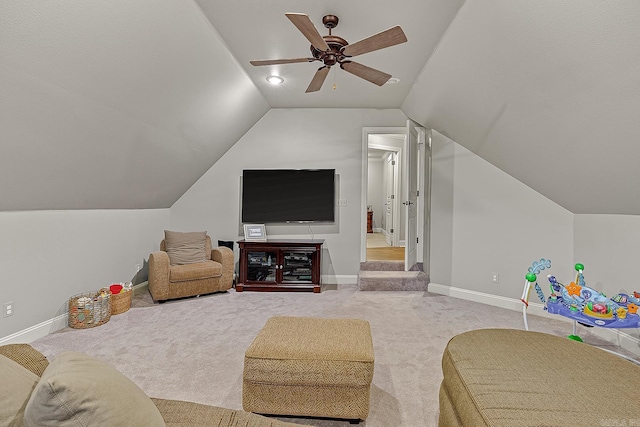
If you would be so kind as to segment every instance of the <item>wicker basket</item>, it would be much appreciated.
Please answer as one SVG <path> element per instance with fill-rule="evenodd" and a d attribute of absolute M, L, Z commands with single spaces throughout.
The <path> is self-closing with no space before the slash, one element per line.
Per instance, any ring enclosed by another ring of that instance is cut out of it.
<path fill-rule="evenodd" d="M 109 321 L 111 316 L 111 293 L 106 287 L 96 292 L 83 293 L 75 295 L 69 299 L 69 326 L 72 328 L 81 329 L 90 328 L 101 325 Z"/>
<path fill-rule="evenodd" d="M 114 315 L 120 314 L 128 311 L 131 305 L 132 290 L 123 290 L 117 294 L 111 294 L 111 314 Z"/>

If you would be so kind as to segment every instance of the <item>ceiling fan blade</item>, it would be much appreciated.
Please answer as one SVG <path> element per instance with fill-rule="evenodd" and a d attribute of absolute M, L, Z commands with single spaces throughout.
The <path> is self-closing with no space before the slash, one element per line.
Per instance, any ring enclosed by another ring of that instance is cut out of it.
<path fill-rule="evenodd" d="M 292 59 L 287 59 L 265 60 L 254 60 L 250 61 L 250 64 L 257 66 L 271 65 L 286 64 L 292 63 L 311 62 L 316 60 L 316 58 L 294 58 Z"/>
<path fill-rule="evenodd" d="M 392 77 L 391 75 L 375 69 L 366 66 L 356 62 L 350 61 L 346 61 L 340 64 L 341 68 L 350 73 L 356 76 L 366 80 L 379 86 L 383 85 Z"/>
<path fill-rule="evenodd" d="M 330 70 L 330 67 L 324 66 L 319 68 L 315 74 L 305 93 L 314 92 L 320 90 Z"/>
<path fill-rule="evenodd" d="M 296 13 L 287 13 L 285 14 L 298 29 L 309 41 L 316 49 L 323 51 L 329 50 L 329 47 L 314 25 L 306 14 Z"/>
<path fill-rule="evenodd" d="M 343 50 L 343 54 L 349 56 L 355 56 L 406 42 L 407 40 L 406 36 L 400 26 L 397 26 L 346 46 Z"/>

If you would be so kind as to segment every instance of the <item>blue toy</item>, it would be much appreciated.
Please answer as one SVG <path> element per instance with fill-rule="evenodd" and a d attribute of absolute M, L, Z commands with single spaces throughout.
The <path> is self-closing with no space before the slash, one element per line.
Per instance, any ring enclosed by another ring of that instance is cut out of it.
<path fill-rule="evenodd" d="M 576 323 L 591 327 L 595 326 L 611 328 L 640 328 L 640 316 L 637 311 L 640 306 L 640 293 L 634 291 L 632 295 L 621 293 L 609 299 L 603 294 L 594 289 L 587 286 L 583 276 L 584 265 L 579 263 L 574 265 L 577 272 L 575 281 L 566 286 L 561 283 L 552 275 L 547 276 L 550 283 L 551 294 L 546 301 L 541 289 L 537 282 L 537 276 L 541 270 L 551 267 L 551 260 L 542 259 L 538 261 L 534 261 L 529 269 L 529 273 L 525 276 L 526 280 L 521 300 L 524 304 L 523 313 L 525 329 L 529 330 L 527 321 L 526 312 L 528 305 L 528 295 L 533 285 L 545 309 L 552 314 L 558 314 L 573 320 L 573 334 L 568 338 L 579 341 L 583 341 L 576 333 Z"/>

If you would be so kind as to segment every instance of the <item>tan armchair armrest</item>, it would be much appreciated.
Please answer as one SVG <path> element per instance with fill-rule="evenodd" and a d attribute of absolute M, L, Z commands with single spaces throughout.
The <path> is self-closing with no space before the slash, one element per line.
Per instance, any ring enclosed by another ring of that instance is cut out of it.
<path fill-rule="evenodd" d="M 170 264 L 168 254 L 162 251 L 151 252 L 149 259 L 149 270 L 148 287 L 153 299 L 157 301 L 161 300 L 165 300 L 169 298 L 169 270 Z"/>
<path fill-rule="evenodd" d="M 234 265 L 234 255 L 233 251 L 229 248 L 224 246 L 220 246 L 222 247 L 213 248 L 211 252 L 211 257 L 213 261 L 219 262 L 222 266 L 221 290 L 226 290 L 231 288 L 233 283 Z"/>

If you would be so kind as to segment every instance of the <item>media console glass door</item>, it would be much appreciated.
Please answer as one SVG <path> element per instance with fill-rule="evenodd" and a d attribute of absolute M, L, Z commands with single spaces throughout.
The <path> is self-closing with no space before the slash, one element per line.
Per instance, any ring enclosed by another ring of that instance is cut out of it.
<path fill-rule="evenodd" d="M 323 240 L 287 239 L 289 240 L 272 240 L 265 242 L 252 242 L 244 240 L 239 241 L 240 251 L 240 276 L 235 290 L 241 292 L 245 290 L 278 291 L 305 291 L 320 292 L 321 286 L 320 264 Z"/>
<path fill-rule="evenodd" d="M 278 283 L 282 282 L 297 283 L 312 283 L 314 250 L 292 249 L 283 249 L 282 251 L 256 250 L 247 250 L 247 259 L 246 282 L 269 282 Z"/>
<path fill-rule="evenodd" d="M 313 259 L 315 250 L 299 250 L 283 250 L 283 255 L 282 282 L 312 283 L 313 265 Z"/>
<path fill-rule="evenodd" d="M 277 282 L 277 276 L 279 272 L 279 267 L 280 263 L 278 259 L 278 251 L 251 250 L 253 251 L 247 251 L 247 258 L 246 281 L 266 282 Z"/>

